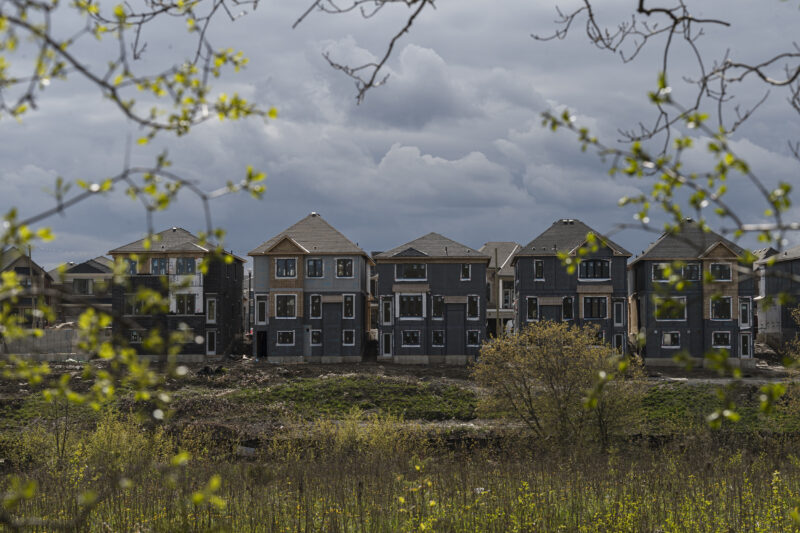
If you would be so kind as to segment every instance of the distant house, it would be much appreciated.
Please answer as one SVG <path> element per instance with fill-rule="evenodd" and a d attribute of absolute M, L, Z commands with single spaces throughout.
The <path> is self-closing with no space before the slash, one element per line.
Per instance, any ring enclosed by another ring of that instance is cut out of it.
<path fill-rule="evenodd" d="M 485 254 L 435 233 L 429 234 L 374 256 L 378 273 L 379 321 L 379 360 L 418 364 L 441 362 L 463 364 L 477 357 L 481 343 L 486 339 L 486 310 L 487 304 L 486 269 L 491 257 Z"/>
<path fill-rule="evenodd" d="M 800 328 L 791 315 L 793 310 L 800 305 L 800 246 L 779 252 L 771 248 L 755 251 L 757 260 L 754 265 L 758 282 L 758 298 L 759 304 L 757 310 L 759 339 L 774 348 L 782 348 L 787 341 L 794 339 Z"/>
<path fill-rule="evenodd" d="M 10 247 L 0 252 L 0 272 L 15 272 L 25 293 L 16 298 L 16 302 L 10 302 L 13 313 L 23 316 L 22 324 L 31 327 L 45 327 L 47 318 L 33 312 L 40 303 L 49 306 L 56 314 L 58 310 L 53 306 L 56 302 L 52 297 L 52 287 L 53 279 L 43 268 L 33 261 L 29 252 L 24 252 L 15 247 Z"/>
<path fill-rule="evenodd" d="M 697 224 L 688 219 L 678 232 L 666 232 L 629 265 L 632 290 L 630 301 L 631 334 L 644 334 L 642 354 L 648 362 L 656 362 L 661 358 L 670 358 L 679 351 L 683 351 L 698 359 L 711 350 L 725 349 L 733 358 L 750 358 L 753 354 L 753 298 L 756 294 L 754 278 L 750 265 L 740 265 L 739 260 L 745 253 L 741 247 L 712 231 L 705 231 Z M 685 286 L 679 291 L 670 281 L 681 280 Z"/>
<path fill-rule="evenodd" d="M 150 247 L 145 247 L 145 238 L 109 251 L 113 259 L 127 262 L 128 272 L 124 283 L 114 285 L 112 293 L 112 309 L 115 315 L 114 334 L 127 340 L 131 345 L 140 347 L 144 337 L 153 327 L 163 335 L 187 328 L 194 340 L 184 346 L 183 353 L 228 354 L 238 351 L 242 336 L 242 291 L 244 259 L 229 253 L 230 262 L 217 259 L 211 261 L 205 274 L 200 271 L 201 262 L 211 254 L 213 246 L 201 244 L 198 237 L 184 229 L 173 227 L 155 235 Z M 154 315 L 145 313 L 136 298 L 137 290 L 142 286 L 169 297 L 169 313 Z"/>
<path fill-rule="evenodd" d="M 557 221 L 515 254 L 512 263 L 515 270 L 516 310 L 517 327 L 521 329 L 527 324 L 543 320 L 563 321 L 581 325 L 595 325 L 602 340 L 623 352 L 627 350 L 627 287 L 626 264 L 631 253 L 577 219 L 562 219 Z M 579 251 L 591 234 L 597 239 L 597 250 L 581 257 Z M 559 254 L 566 258 L 580 261 L 574 273 L 569 273 Z"/>
<path fill-rule="evenodd" d="M 253 345 L 254 355 L 272 362 L 360 362 L 364 352 L 369 321 L 369 264 L 371 260 L 365 252 L 327 222 L 315 211 L 306 217 L 249 252 L 253 260 L 253 284 L 255 304 L 254 339 Z"/>
<path fill-rule="evenodd" d="M 67 263 L 50 271 L 50 276 L 54 279 L 53 288 L 57 290 L 57 295 L 58 320 L 62 322 L 75 322 L 88 307 L 107 314 L 111 314 L 111 287 L 114 263 L 110 258 L 100 256 L 80 263 Z"/>
<path fill-rule="evenodd" d="M 491 258 L 487 270 L 488 299 L 486 312 L 487 316 L 487 336 L 495 337 L 504 332 L 506 327 L 510 322 L 513 326 L 515 293 L 514 288 L 514 268 L 512 264 L 513 257 L 517 251 L 521 250 L 522 246 L 515 242 L 493 241 L 485 244 L 478 250 Z"/>

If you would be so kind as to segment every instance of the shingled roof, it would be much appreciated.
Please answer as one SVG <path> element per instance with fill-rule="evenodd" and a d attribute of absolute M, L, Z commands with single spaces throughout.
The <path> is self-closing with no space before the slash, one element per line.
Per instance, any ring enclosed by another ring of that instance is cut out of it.
<path fill-rule="evenodd" d="M 495 262 L 495 250 L 498 251 L 496 255 L 500 270 L 499 275 L 504 276 L 508 275 L 513 277 L 514 271 L 512 264 L 512 259 L 515 253 L 523 247 L 516 242 L 500 241 L 492 241 L 484 244 L 479 251 L 490 256 L 491 260 L 488 266 L 492 269 L 499 267 Z"/>
<path fill-rule="evenodd" d="M 437 233 L 432 232 L 417 239 L 401 245 L 390 250 L 378 254 L 373 257 L 377 260 L 402 257 L 447 258 L 457 259 L 474 258 L 482 260 L 489 260 L 490 256 L 467 246 L 447 238 Z"/>
<path fill-rule="evenodd" d="M 166 253 L 175 252 L 184 252 L 207 253 L 216 246 L 213 243 L 199 244 L 200 239 L 185 229 L 177 227 L 170 228 L 154 235 L 159 238 L 153 239 L 150 248 L 145 247 L 145 238 L 141 239 L 109 251 L 108 254 Z M 245 262 L 245 260 L 231 253 L 230 255 L 239 261 Z"/>
<path fill-rule="evenodd" d="M 112 260 L 104 256 L 100 256 L 80 263 L 69 263 L 64 265 L 64 274 L 96 274 L 113 273 L 114 263 Z M 47 272 L 56 280 L 60 275 L 61 265 Z"/>
<path fill-rule="evenodd" d="M 779 252 L 771 248 L 764 250 L 757 250 L 754 254 L 759 264 L 767 263 L 771 264 L 781 262 L 795 260 L 800 258 L 800 246 L 796 246 L 781 252 Z"/>
<path fill-rule="evenodd" d="M 664 233 L 641 254 L 634 259 L 631 264 L 643 259 L 652 260 L 674 260 L 698 258 L 708 251 L 714 246 L 720 243 L 725 245 L 734 253 L 740 256 L 745 253 L 744 249 L 731 241 L 712 231 L 702 229 L 700 225 L 688 218 L 685 223 L 681 226 L 680 231 Z"/>
<path fill-rule="evenodd" d="M 574 219 L 561 219 L 555 221 L 550 227 L 530 242 L 521 250 L 517 252 L 515 257 L 526 256 L 552 256 L 561 253 L 570 253 L 585 243 L 588 234 L 592 233 L 601 239 L 613 250 L 615 254 L 630 257 L 632 254 L 622 247 L 588 226 L 580 220 Z"/>
<path fill-rule="evenodd" d="M 247 254 L 251 256 L 265 254 L 286 237 L 291 239 L 310 253 L 331 254 L 354 254 L 368 256 L 363 250 L 328 223 L 317 212 L 313 212 L 301 220 L 260 245 Z"/>

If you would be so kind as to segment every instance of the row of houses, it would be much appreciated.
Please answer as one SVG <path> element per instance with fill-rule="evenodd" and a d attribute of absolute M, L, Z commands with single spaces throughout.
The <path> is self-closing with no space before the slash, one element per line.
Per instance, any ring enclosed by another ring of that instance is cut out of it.
<path fill-rule="evenodd" d="M 477 250 L 433 232 L 385 251 L 367 253 L 314 212 L 250 251 L 252 278 L 249 290 L 243 291 L 245 259 L 228 252 L 201 272 L 201 262 L 212 250 L 193 234 L 181 228 L 169 228 L 151 241 L 142 239 L 109 251 L 110 260 L 103 257 L 45 272 L 23 253 L 6 259 L 2 269 L 12 268 L 25 279 L 42 281 L 42 295 L 65 294 L 62 304 L 48 296 L 61 321 L 74 320 L 87 303 L 112 311 L 116 337 L 133 345 L 140 344 L 149 330 L 188 331 L 195 341 L 184 346 L 184 352 L 226 354 L 242 350 L 244 337 L 251 337 L 253 356 L 275 362 L 355 362 L 367 357 L 402 363 L 463 363 L 476 358 L 485 339 L 544 319 L 596 326 L 599 340 L 622 352 L 635 350 L 652 362 L 667 360 L 681 350 L 698 357 L 711 350 L 726 350 L 731 358 L 752 358 L 758 322 L 762 336 L 777 344 L 795 335 L 788 302 L 778 303 L 756 314 L 757 301 L 783 291 L 800 293 L 792 277 L 800 267 L 800 248 L 779 253 L 772 249 L 760 251 L 756 262 L 742 263 L 745 251 L 734 243 L 687 220 L 679 232 L 666 232 L 637 257 L 577 219 L 559 219 L 525 246 L 512 242 L 490 242 Z M 169 296 L 169 313 L 147 313 L 135 296 L 142 286 Z M 114 261 L 126 264 L 125 283 L 111 283 Z"/>

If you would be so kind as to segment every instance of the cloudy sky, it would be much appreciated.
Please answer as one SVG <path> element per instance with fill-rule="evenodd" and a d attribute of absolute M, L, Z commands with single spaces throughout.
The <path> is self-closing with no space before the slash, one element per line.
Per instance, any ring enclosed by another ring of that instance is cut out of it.
<path fill-rule="evenodd" d="M 410 34 L 401 39 L 388 65 L 389 83 L 368 93 L 360 106 L 351 80 L 330 68 L 321 55 L 327 51 L 336 59 L 357 62 L 380 54 L 408 11 L 399 5 L 366 21 L 357 16 L 314 15 L 293 31 L 291 25 L 307 6 L 302 2 L 262 2 L 257 10 L 232 22 L 220 16 L 210 28 L 213 44 L 244 51 L 251 61 L 243 73 L 214 82 L 212 93 L 235 92 L 280 112 L 278 121 L 206 122 L 181 139 L 160 135 L 149 146 L 132 148 L 133 164 L 151 164 L 154 154 L 168 148 L 174 171 L 210 190 L 230 179 L 239 180 L 248 164 L 267 172 L 267 193 L 261 202 L 242 195 L 221 198 L 213 203 L 214 224 L 227 229 L 226 247 L 242 255 L 314 210 L 367 251 L 386 250 L 433 230 L 476 248 L 491 240 L 510 240 L 525 244 L 559 218 L 579 218 L 600 231 L 608 231 L 621 222 L 633 222 L 632 210 L 617 207 L 617 199 L 648 186 L 647 182 L 607 176 L 608 165 L 590 153 L 583 154 L 572 136 L 543 129 L 539 113 L 568 106 L 579 121 L 613 145 L 620 137 L 618 132 L 654 118 L 647 97 L 659 69 L 661 41 L 646 49 L 631 64 L 591 46 L 579 22 L 565 41 L 537 42 L 530 35 L 552 33 L 558 4 L 566 11 L 576 2 L 444 0 L 420 16 Z M 0 210 L 16 207 L 26 216 L 53 204 L 46 192 L 57 176 L 92 181 L 118 173 L 131 140 L 141 135 L 90 86 L 72 81 L 53 83 L 24 121 L 0 120 Z M 64 260 L 82 261 L 144 236 L 144 210 L 120 190 L 84 203 L 49 222 L 59 239 L 35 249 L 33 258 L 49 268 Z M 728 51 L 734 59 L 757 62 L 790 48 L 800 16 L 796 2 L 702 1 L 698 16 L 722 16 L 732 27 L 707 27 L 699 45 L 710 62 Z M 766 102 L 734 136 L 734 145 L 765 181 L 796 181 L 797 164 L 787 148 L 787 140 L 800 139 L 800 121 L 787 104 L 785 91 L 774 88 Z M 183 21 L 177 18 L 151 27 L 144 61 L 181 63 L 190 49 Z M 184 194 L 173 208 L 156 216 L 156 229 L 178 226 L 197 232 L 205 227 L 199 202 Z M 764 206 L 754 202 L 753 189 L 736 179 L 730 202 L 757 222 Z M 600 20 L 612 25 L 629 18 L 633 0 L 605 0 L 598 4 Z M 696 75 L 687 47 L 677 47 L 671 63 L 677 98 L 688 94 L 677 74 Z M 625 231 L 613 237 L 635 255 L 655 237 L 643 231 Z M 762 97 L 766 88 L 755 83 L 742 86 L 732 104 L 751 105 Z M 102 43 L 86 43 L 80 48 L 97 66 L 108 58 Z M 687 163 L 701 170 L 706 161 L 698 154 Z M 22 52 L 16 60 L 31 59 Z M 800 243 L 794 235 L 787 244 Z"/>

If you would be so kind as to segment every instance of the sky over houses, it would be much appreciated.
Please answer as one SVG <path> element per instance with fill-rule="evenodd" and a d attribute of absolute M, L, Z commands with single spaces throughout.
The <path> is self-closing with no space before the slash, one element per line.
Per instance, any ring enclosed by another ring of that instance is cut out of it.
<path fill-rule="evenodd" d="M 314 210 L 367 251 L 388 249 L 433 230 L 475 248 L 490 240 L 512 240 L 525 244 L 559 218 L 579 218 L 602 232 L 632 220 L 632 210 L 617 207 L 617 200 L 648 186 L 648 182 L 607 176 L 608 164 L 591 153 L 582 153 L 572 136 L 542 128 L 540 112 L 568 107 L 579 122 L 613 145 L 623 130 L 654 118 L 646 93 L 654 87 L 662 48 L 655 42 L 630 63 L 592 46 L 579 23 L 565 40 L 535 41 L 530 34 L 549 34 L 555 29 L 556 5 L 567 11 L 574 3 L 508 1 L 501 6 L 475 0 L 441 2 L 423 14 L 397 46 L 387 66 L 388 81 L 357 106 L 353 81 L 328 66 L 323 51 L 343 62 L 359 63 L 379 56 L 408 11 L 396 6 L 370 19 L 315 14 L 292 31 L 291 25 L 304 9 L 303 4 L 268 2 L 233 22 L 221 16 L 210 27 L 213 44 L 242 50 L 251 61 L 243 72 L 215 81 L 211 91 L 238 94 L 279 110 L 279 120 L 208 121 L 180 139 L 161 134 L 146 147 L 134 144 L 141 132 L 123 120 L 94 88 L 79 81 L 55 82 L 41 97 L 39 108 L 20 123 L 2 120 L 0 208 L 31 214 L 53 203 L 46 193 L 56 178 L 95 180 L 118 173 L 130 147 L 132 164 L 150 164 L 156 154 L 167 148 L 174 171 L 210 190 L 243 176 L 248 164 L 267 173 L 267 191 L 261 202 L 242 195 L 219 198 L 212 204 L 214 223 L 228 230 L 225 246 L 241 255 Z M 92 199 L 49 221 L 59 238 L 34 250 L 34 258 L 48 267 L 64 260 L 84 260 L 141 237 L 146 228 L 143 208 L 120 191 Z M 800 13 L 792 2 L 741 2 L 702 1 L 698 16 L 722 16 L 732 27 L 707 27 L 699 43 L 711 62 L 727 52 L 738 60 L 757 61 L 789 49 Z M 765 103 L 733 136 L 734 145 L 766 182 L 796 181 L 797 166 L 786 141 L 800 139 L 800 123 L 779 89 L 773 89 Z M 143 60 L 155 66 L 181 62 L 191 51 L 181 20 L 159 22 L 147 32 L 148 46 Z M 204 228 L 201 206 L 191 195 L 182 195 L 172 208 L 155 216 L 156 230 L 175 225 L 197 232 Z M 730 202 L 757 222 L 764 207 L 753 202 L 753 189 L 733 177 Z M 600 20 L 613 25 L 629 16 L 632 0 L 598 3 Z M 656 236 L 642 231 L 624 231 L 613 238 L 636 254 Z M 679 47 L 669 61 L 674 72 L 694 76 L 690 49 Z M 742 86 L 733 104 L 753 105 L 767 89 L 753 82 Z M 107 59 L 101 44 L 86 43 L 82 51 L 98 65 Z M 709 164 L 706 156 L 694 153 L 686 162 L 700 170 Z M 690 95 L 685 84 L 675 75 L 675 97 Z M 800 243 L 795 235 L 788 244 Z"/>

